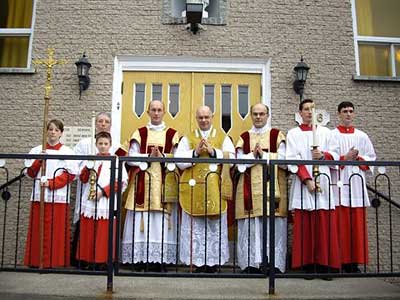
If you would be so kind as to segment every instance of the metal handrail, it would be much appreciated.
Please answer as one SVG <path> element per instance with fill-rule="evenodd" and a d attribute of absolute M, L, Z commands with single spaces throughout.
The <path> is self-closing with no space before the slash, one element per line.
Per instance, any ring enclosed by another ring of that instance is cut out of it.
<path fill-rule="evenodd" d="M 372 192 L 377 196 L 388 202 L 396 207 L 400 209 L 400 204 L 395 201 L 391 200 L 388 196 L 378 191 L 371 186 L 369 185 L 367 185 L 367 187 L 368 191 Z"/>
<path fill-rule="evenodd" d="M 0 186 L 0 191 L 6 188 L 15 182 L 19 181 L 20 180 L 26 176 L 24 173 L 21 174 L 8 181 Z"/>

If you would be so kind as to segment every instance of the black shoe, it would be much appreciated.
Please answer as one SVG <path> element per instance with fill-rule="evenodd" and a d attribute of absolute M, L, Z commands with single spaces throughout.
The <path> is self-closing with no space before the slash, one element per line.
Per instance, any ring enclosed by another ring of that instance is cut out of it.
<path fill-rule="evenodd" d="M 318 265 L 317 267 L 318 273 L 320 273 L 324 275 L 328 274 L 328 275 L 332 273 L 337 273 L 338 271 L 338 269 L 329 267 L 329 266 Z M 332 277 L 324 276 L 319 278 L 323 279 L 321 280 L 327 281 L 331 281 L 333 280 Z"/>
<path fill-rule="evenodd" d="M 196 273 L 207 273 L 207 266 L 204 265 L 200 267 L 196 267 L 195 271 L 193 272 Z"/>
<path fill-rule="evenodd" d="M 206 273 L 216 273 L 217 271 L 217 267 L 215 266 L 206 266 Z"/>
<path fill-rule="evenodd" d="M 148 269 L 147 267 L 146 271 L 151 272 L 161 272 L 161 264 L 159 263 L 149 263 L 148 265 Z"/>
<path fill-rule="evenodd" d="M 98 271 L 106 271 L 107 269 L 107 264 L 103 263 L 96 263 L 95 266 L 95 270 Z"/>
<path fill-rule="evenodd" d="M 302 277 L 306 280 L 312 280 L 316 278 L 313 276 L 311 276 L 311 274 L 315 274 L 317 272 L 316 267 L 315 265 L 305 265 L 303 269 L 308 276 Z"/>
<path fill-rule="evenodd" d="M 330 277 L 321 277 L 322 280 L 327 281 L 331 281 L 334 279 Z"/>
<path fill-rule="evenodd" d="M 133 271 L 137 272 L 141 272 L 141 271 L 145 270 L 146 264 L 142 262 L 138 263 L 135 263 L 131 266 L 133 266 Z"/>
<path fill-rule="evenodd" d="M 274 269 L 274 273 L 277 274 L 282 274 L 282 272 L 280 271 L 281 270 L 275 267 Z M 270 271 L 268 269 L 267 275 L 269 275 Z"/>
<path fill-rule="evenodd" d="M 349 264 L 343 264 L 342 266 L 342 270 L 347 273 L 361 273 L 361 271 L 358 266 L 357 264 L 351 263 Z"/>
<path fill-rule="evenodd" d="M 157 272 L 161 273 L 162 272 L 166 273 L 167 271 L 165 263 L 161 264 L 162 263 L 149 263 L 148 270 L 150 272 Z"/>
<path fill-rule="evenodd" d="M 257 268 L 250 266 L 248 267 L 246 267 L 242 272 L 241 270 L 241 274 L 264 274 L 263 271 L 258 268 Z"/>

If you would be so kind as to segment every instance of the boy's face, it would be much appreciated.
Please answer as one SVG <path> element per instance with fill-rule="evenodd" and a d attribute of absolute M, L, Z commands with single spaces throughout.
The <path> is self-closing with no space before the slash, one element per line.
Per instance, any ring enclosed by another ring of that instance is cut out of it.
<path fill-rule="evenodd" d="M 58 143 L 63 133 L 55 124 L 51 123 L 50 123 L 47 130 L 47 134 L 48 142 L 52 145 Z"/>
<path fill-rule="evenodd" d="M 101 137 L 102 138 L 98 138 L 96 142 L 96 146 L 100 154 L 108 154 L 109 152 L 110 146 L 111 148 L 111 143 L 109 139 Z"/>
<path fill-rule="evenodd" d="M 343 107 L 338 114 L 338 119 L 339 117 L 340 124 L 346 127 L 352 126 L 355 115 L 354 113 L 354 109 L 351 107 Z"/>
<path fill-rule="evenodd" d="M 301 111 L 299 111 L 299 112 L 304 124 L 311 124 L 312 122 L 312 109 L 314 105 L 314 103 L 304 103 Z"/>

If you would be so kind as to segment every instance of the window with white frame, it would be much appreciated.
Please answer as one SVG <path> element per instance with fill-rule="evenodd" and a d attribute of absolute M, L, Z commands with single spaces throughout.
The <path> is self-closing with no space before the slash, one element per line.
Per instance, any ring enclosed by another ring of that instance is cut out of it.
<path fill-rule="evenodd" d="M 32 38 L 34 21 L 34 10 L 35 0 L 0 0 L 0 69 L 5 68 L 30 68 Z"/>
<path fill-rule="evenodd" d="M 352 0 L 356 58 L 357 75 L 361 76 L 380 77 L 400 77 L 400 0 Z"/>

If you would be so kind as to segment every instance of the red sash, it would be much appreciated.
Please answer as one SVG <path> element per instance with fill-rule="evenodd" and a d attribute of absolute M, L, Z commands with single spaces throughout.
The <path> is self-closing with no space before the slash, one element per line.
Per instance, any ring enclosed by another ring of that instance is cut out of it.
<path fill-rule="evenodd" d="M 246 169 L 244 176 L 243 190 L 244 206 L 245 210 L 250 211 L 253 209 L 252 197 L 251 182 L 251 169 Z M 270 132 L 270 139 L 269 152 L 276 153 L 277 151 L 277 141 L 279 133 L 279 129 L 272 128 Z M 244 132 L 241 136 L 244 142 L 243 145 L 243 154 L 247 154 L 251 152 L 250 145 L 250 136 L 249 132 Z M 261 149 L 264 151 L 268 151 L 268 149 Z"/>
<path fill-rule="evenodd" d="M 131 179 L 133 175 L 137 174 L 136 194 L 135 201 L 137 205 L 142 206 L 144 205 L 144 197 L 145 191 L 144 193 L 145 183 L 145 172 L 141 171 L 139 167 L 134 167 L 131 169 L 130 176 Z M 159 149 L 161 153 L 171 153 L 173 146 L 173 138 L 176 132 L 177 131 L 171 128 L 168 128 L 166 134 L 164 147 L 160 146 L 159 145 Z M 153 147 L 148 147 L 147 144 L 148 131 L 147 127 L 142 127 L 138 129 L 141 138 L 140 149 L 140 153 L 144 154 L 147 153 L 151 153 Z M 164 171 L 163 169 L 162 177 L 164 182 Z"/>

